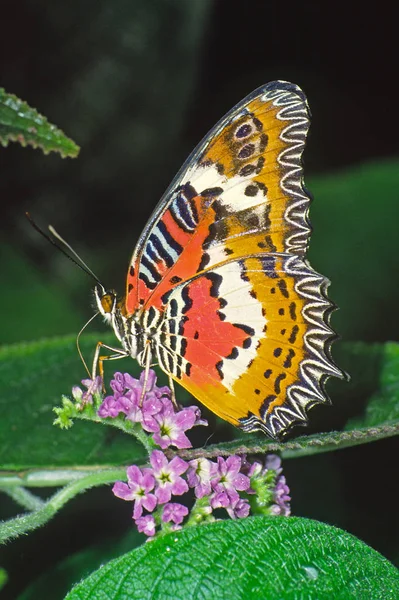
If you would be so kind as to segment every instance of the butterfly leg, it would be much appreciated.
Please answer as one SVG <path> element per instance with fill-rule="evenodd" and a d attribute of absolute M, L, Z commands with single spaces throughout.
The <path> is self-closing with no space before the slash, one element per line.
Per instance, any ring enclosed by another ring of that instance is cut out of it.
<path fill-rule="evenodd" d="M 169 387 L 171 391 L 171 398 L 170 398 L 176 410 L 180 410 L 180 408 L 176 400 L 175 389 L 174 385 L 174 381 L 170 375 L 168 376 L 169 382 Z"/>
<path fill-rule="evenodd" d="M 107 345 L 102 342 L 98 342 L 96 346 L 93 362 L 91 377 L 94 382 L 98 366 L 99 375 L 101 376 L 102 380 L 103 391 L 105 392 L 104 381 L 104 371 L 103 362 L 106 360 L 117 360 L 125 357 L 129 355 L 125 350 L 117 349 Z M 102 348 L 104 348 L 114 353 L 115 354 L 109 355 L 100 355 Z"/>
<path fill-rule="evenodd" d="M 140 406 L 142 405 L 145 395 L 147 391 L 147 387 L 149 371 L 151 366 L 152 357 L 151 348 L 151 344 L 148 342 L 145 348 L 144 353 L 145 351 L 144 360 L 144 378 L 140 399 Z"/>

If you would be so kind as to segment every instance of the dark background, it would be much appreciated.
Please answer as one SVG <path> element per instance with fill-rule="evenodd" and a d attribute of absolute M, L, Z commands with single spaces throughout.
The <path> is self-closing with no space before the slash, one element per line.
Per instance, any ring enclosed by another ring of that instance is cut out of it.
<path fill-rule="evenodd" d="M 28 209 L 42 226 L 52 223 L 84 258 L 107 286 L 123 291 L 126 268 L 136 240 L 157 201 L 192 148 L 223 114 L 253 89 L 276 78 L 296 82 L 307 94 L 313 115 L 311 131 L 305 155 L 306 184 L 315 195 L 311 216 L 315 229 L 311 246 L 312 265 L 332 279 L 331 295 L 341 308 L 333 322 L 344 340 L 382 341 L 399 337 L 397 286 L 399 271 L 397 228 L 399 195 L 396 157 L 398 152 L 396 73 L 398 69 L 396 20 L 382 1 L 372 9 L 356 3 L 334 3 L 221 0 L 95 0 L 59 2 L 21 0 L 2 9 L 0 45 L 0 84 L 39 110 L 82 147 L 78 160 L 70 160 L 13 145 L 0 151 L 0 195 L 2 202 L 0 258 L 2 311 L 1 340 L 6 343 L 77 331 L 91 314 L 91 281 L 31 229 L 22 215 Z M 360 448 L 286 463 L 286 473 L 293 492 L 293 513 L 323 520 L 351 531 L 395 562 L 398 557 L 398 517 L 393 514 L 398 446 L 394 439 Z M 13 593 L 75 551 L 122 530 L 130 521 L 123 505 L 119 522 L 109 522 L 104 490 L 95 490 L 74 502 L 75 514 L 68 508 L 47 527 L 10 547 L 3 561 L 13 578 Z M 96 502 L 97 510 L 88 512 L 88 502 Z"/>

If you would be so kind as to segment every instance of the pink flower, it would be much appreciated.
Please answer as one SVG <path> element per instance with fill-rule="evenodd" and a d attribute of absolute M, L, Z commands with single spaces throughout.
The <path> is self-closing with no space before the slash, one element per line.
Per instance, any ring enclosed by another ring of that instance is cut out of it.
<path fill-rule="evenodd" d="M 286 479 L 284 475 L 279 475 L 277 479 L 275 488 L 274 493 L 274 498 L 275 504 L 271 508 L 272 514 L 278 514 L 284 516 L 289 516 L 291 512 L 290 502 L 291 498 L 289 494 L 290 492 L 289 488 L 286 483 Z"/>
<path fill-rule="evenodd" d="M 190 467 L 187 476 L 188 483 L 190 487 L 194 488 L 195 494 L 198 499 L 211 494 L 211 478 L 217 473 L 217 464 L 205 458 L 200 458 L 189 461 Z"/>
<path fill-rule="evenodd" d="M 240 518 L 244 518 L 248 516 L 250 511 L 250 506 L 248 500 L 240 498 L 237 502 L 232 504 L 231 506 L 226 508 L 229 515 L 232 519 Z"/>
<path fill-rule="evenodd" d="M 157 497 L 150 491 L 154 489 L 155 481 L 150 469 L 144 469 L 142 471 L 134 465 L 127 468 L 128 484 L 119 481 L 114 484 L 112 492 L 118 497 L 128 501 L 133 499 L 134 503 L 133 517 L 136 521 L 142 514 L 143 508 L 152 513 L 157 503 Z"/>
<path fill-rule="evenodd" d="M 184 517 L 188 515 L 188 508 L 181 504 L 177 503 L 166 503 L 163 509 L 162 519 L 165 523 L 172 521 L 177 525 L 178 525 L 183 521 Z"/>
<path fill-rule="evenodd" d="M 151 515 L 147 515 L 142 517 L 137 518 L 135 522 L 137 527 L 138 531 L 143 533 L 148 536 L 151 537 L 155 535 L 155 521 L 153 516 Z"/>
<path fill-rule="evenodd" d="M 232 505 L 238 501 L 239 497 L 238 491 L 245 491 L 249 489 L 250 485 L 250 479 L 240 471 L 242 465 L 241 456 L 233 455 L 224 460 L 222 457 L 218 457 L 217 461 L 218 465 L 218 470 L 214 479 L 211 480 L 211 486 L 215 493 L 219 494 L 224 491 L 230 499 Z"/>
<path fill-rule="evenodd" d="M 113 418 L 117 416 L 122 412 L 124 412 L 123 407 L 120 401 L 113 396 L 107 396 L 103 401 L 101 405 L 98 410 L 98 414 L 101 418 L 105 418 L 109 417 Z"/>
<path fill-rule="evenodd" d="M 72 394 L 75 400 L 79 402 L 83 405 L 93 403 L 93 395 L 101 393 L 102 387 L 103 382 L 101 376 L 96 376 L 94 380 L 89 379 L 85 379 L 80 382 L 88 389 L 83 392 L 79 386 L 73 386 L 72 390 Z"/>
<path fill-rule="evenodd" d="M 155 490 L 155 494 L 160 504 L 162 504 L 170 501 L 172 495 L 181 495 L 188 491 L 188 484 L 181 476 L 187 469 L 189 464 L 179 457 L 174 457 L 169 463 L 163 452 L 159 450 L 155 450 L 151 453 L 150 462 L 152 466 L 152 473 L 155 479 L 157 485 Z"/>
<path fill-rule="evenodd" d="M 191 448 L 192 444 L 184 432 L 193 427 L 197 419 L 197 412 L 193 409 L 197 407 L 190 407 L 176 412 L 172 402 L 165 398 L 161 399 L 162 405 L 162 410 L 153 417 L 156 422 L 156 426 L 152 429 L 146 429 L 154 432 L 153 439 L 163 450 L 172 445 L 178 448 Z"/>
<path fill-rule="evenodd" d="M 150 369 L 148 374 L 145 393 L 143 398 L 143 391 L 145 376 L 145 371 L 142 372 L 139 379 L 134 378 L 128 373 L 123 374 L 119 372 L 115 373 L 110 385 L 114 393 L 114 396 L 107 396 L 99 408 L 98 415 L 103 418 L 106 417 L 115 417 L 120 413 L 124 413 L 129 420 L 133 422 L 140 422 L 146 430 L 153 431 L 157 431 L 159 427 L 154 420 L 154 415 L 161 411 L 162 407 L 161 398 L 165 398 L 171 394 L 170 389 L 166 386 L 159 388 L 156 385 L 156 373 Z"/>

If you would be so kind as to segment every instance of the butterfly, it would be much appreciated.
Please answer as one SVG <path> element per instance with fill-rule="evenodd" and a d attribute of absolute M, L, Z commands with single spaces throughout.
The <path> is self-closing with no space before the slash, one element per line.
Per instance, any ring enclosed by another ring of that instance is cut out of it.
<path fill-rule="evenodd" d="M 121 299 L 101 286 L 95 287 L 95 297 L 99 312 L 112 327 L 122 346 L 110 359 L 129 355 L 147 370 L 156 361 L 164 372 L 220 417 L 248 432 L 259 430 L 276 439 L 281 438 L 294 423 L 307 423 L 307 411 L 315 404 L 329 402 L 324 389 L 325 381 L 331 376 L 342 378 L 344 374 L 333 362 L 330 351 L 335 336 L 329 325 L 330 315 L 334 307 L 325 294 L 330 281 L 311 268 L 305 257 L 311 232 L 308 216 L 310 199 L 303 185 L 302 155 L 309 126 L 309 111 L 306 97 L 298 86 L 284 81 L 275 81 L 258 88 L 223 117 L 193 151 L 158 204 L 139 238 L 128 269 L 125 298 Z"/>

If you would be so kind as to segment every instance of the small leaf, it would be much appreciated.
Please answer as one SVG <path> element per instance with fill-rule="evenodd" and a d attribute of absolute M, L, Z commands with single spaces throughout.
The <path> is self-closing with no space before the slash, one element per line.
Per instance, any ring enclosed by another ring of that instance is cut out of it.
<path fill-rule="evenodd" d="M 9 141 L 19 142 L 23 146 L 30 145 L 36 148 L 41 148 L 44 153 L 47 154 L 52 151 L 60 153 L 62 157 L 76 157 L 79 152 L 79 147 L 60 130 L 48 122 L 46 118 L 39 114 L 36 110 L 29 107 L 27 103 L 21 100 L 14 95 L 7 94 L 3 88 L 0 88 L 0 143 L 4 146 L 8 145 Z"/>
<path fill-rule="evenodd" d="M 210 525 L 196 527 L 173 533 L 149 543 L 107 564 L 78 585 L 67 595 L 66 600 L 94 600 L 102 598 L 124 600 L 166 599 L 176 600 L 205 599 L 280 598 L 289 599 L 305 598 L 321 600 L 335 598 L 399 598 L 399 574 L 395 567 L 375 551 L 348 533 L 325 524 L 301 518 L 267 517 L 256 517 L 237 521 L 220 521 Z"/>

